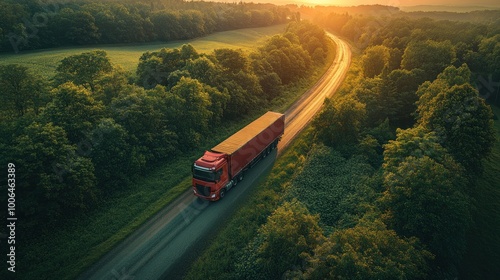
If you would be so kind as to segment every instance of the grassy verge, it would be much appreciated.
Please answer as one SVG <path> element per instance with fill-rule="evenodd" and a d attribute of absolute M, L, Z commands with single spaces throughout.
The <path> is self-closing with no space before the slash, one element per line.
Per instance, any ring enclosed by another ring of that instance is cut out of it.
<path fill-rule="evenodd" d="M 478 182 L 476 192 L 474 196 L 476 207 L 474 215 L 474 223 L 468 239 L 468 250 L 462 265 L 461 274 L 461 279 L 497 279 L 500 274 L 500 268 L 498 264 L 500 263 L 500 160 L 500 118 L 500 108 L 491 106 L 497 118 L 495 125 L 497 136 L 497 140 L 493 148 L 492 154 L 490 158 L 484 162 L 485 171 L 482 177 Z"/>
<path fill-rule="evenodd" d="M 211 147 L 236 131 L 269 109 L 283 112 L 288 107 L 324 73 L 335 56 L 332 43 L 326 65 L 317 68 L 312 76 L 285 89 L 284 97 L 273 101 L 269 106 L 247 118 L 229 124 L 216 135 L 201 145 L 200 149 L 156 168 L 151 172 L 140 178 L 114 197 L 109 198 L 96 209 L 69 221 L 61 221 L 61 227 L 49 233 L 44 233 L 32 240 L 25 240 L 23 253 L 19 258 L 19 266 L 25 266 L 26 279 L 40 278 L 42 274 L 45 278 L 58 279 L 73 279 L 129 235 L 152 216 L 185 191 L 190 188 L 190 165 L 203 151 L 207 147 Z M 289 164 L 294 164 L 295 160 L 291 160 Z M 267 205 L 264 199 L 261 203 Z"/>
<path fill-rule="evenodd" d="M 20 64 L 32 69 L 36 73 L 40 74 L 47 78 L 53 77 L 56 68 L 60 60 L 68 56 L 82 53 L 97 49 L 105 50 L 113 63 L 120 65 L 126 70 L 134 72 L 137 67 L 140 57 L 144 52 L 151 51 L 156 51 L 162 48 L 177 48 L 185 44 L 190 44 L 199 52 L 204 53 L 208 53 L 218 48 L 240 48 L 244 50 L 251 50 L 262 44 L 263 41 L 269 37 L 283 32 L 287 25 L 275 25 L 275 26 L 256 28 L 249 28 L 215 33 L 207 36 L 195 39 L 183 41 L 165 42 L 158 42 L 139 44 L 125 44 L 99 45 L 80 47 L 73 47 L 57 48 L 48 50 L 28 51 L 17 54 L 4 54 L 0 55 L 0 64 Z"/>
<path fill-rule="evenodd" d="M 294 174 L 300 170 L 305 160 L 305 156 L 311 148 L 312 136 L 311 129 L 308 129 L 299 135 L 277 160 L 272 170 L 263 183 L 259 184 L 256 188 L 251 198 L 246 201 L 244 205 L 230 217 L 228 224 L 224 226 L 213 240 L 218 240 L 209 246 L 192 266 L 184 279 L 230 279 L 231 275 L 227 273 L 234 270 L 235 259 L 243 248 L 256 236 L 257 230 L 266 220 L 268 215 L 281 203 L 283 197 L 283 193 L 292 181 Z"/>

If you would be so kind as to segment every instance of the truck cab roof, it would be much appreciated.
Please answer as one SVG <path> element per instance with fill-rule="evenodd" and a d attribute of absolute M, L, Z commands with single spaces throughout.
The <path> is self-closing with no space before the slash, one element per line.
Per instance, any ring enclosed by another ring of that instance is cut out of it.
<path fill-rule="evenodd" d="M 195 165 L 206 168 L 212 168 L 214 169 L 221 165 L 225 158 L 225 155 L 221 153 L 206 151 L 204 155 L 195 162 Z"/>

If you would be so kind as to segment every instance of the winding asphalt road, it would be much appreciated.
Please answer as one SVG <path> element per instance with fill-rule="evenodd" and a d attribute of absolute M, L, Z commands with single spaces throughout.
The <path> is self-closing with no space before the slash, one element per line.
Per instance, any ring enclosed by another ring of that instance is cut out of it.
<path fill-rule="evenodd" d="M 285 133 L 276 150 L 254 167 L 245 173 L 245 179 L 227 194 L 224 199 L 214 203 L 205 202 L 196 198 L 190 189 L 158 213 L 81 275 L 78 279 L 180 279 L 201 251 L 211 242 L 218 242 L 214 239 L 217 231 L 243 201 L 251 195 L 252 187 L 257 184 L 259 179 L 271 169 L 277 156 L 310 121 L 315 114 L 320 110 L 325 98 L 333 95 L 343 81 L 349 67 L 351 59 L 351 53 L 348 44 L 331 34 L 327 33 L 337 46 L 337 55 L 331 66 L 319 81 L 294 104 L 285 114 L 286 122 Z"/>

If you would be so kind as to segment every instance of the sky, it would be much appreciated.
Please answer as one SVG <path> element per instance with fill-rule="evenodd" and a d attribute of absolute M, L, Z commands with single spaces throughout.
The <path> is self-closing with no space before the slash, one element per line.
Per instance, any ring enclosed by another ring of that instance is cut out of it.
<path fill-rule="evenodd" d="M 324 5 L 347 6 L 367 5 L 376 4 L 388 5 L 401 7 L 402 6 L 432 5 L 457 6 L 473 6 L 496 7 L 500 7 L 500 0 L 261 0 L 253 1 L 249 0 L 243 2 L 266 2 L 278 4 L 293 3 L 307 3 Z"/>

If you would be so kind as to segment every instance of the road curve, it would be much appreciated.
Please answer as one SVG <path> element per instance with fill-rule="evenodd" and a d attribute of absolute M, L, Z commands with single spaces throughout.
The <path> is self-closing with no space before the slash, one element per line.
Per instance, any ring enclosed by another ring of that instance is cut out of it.
<path fill-rule="evenodd" d="M 275 151 L 257 165 L 245 173 L 245 179 L 235 188 L 228 193 L 223 200 L 213 203 L 202 201 L 196 198 L 190 189 L 158 213 L 81 275 L 78 279 L 181 279 L 185 272 L 200 252 L 211 242 L 218 242 L 214 238 L 218 229 L 243 201 L 251 195 L 251 188 L 258 183 L 258 179 L 272 168 L 277 155 Z M 333 95 L 345 77 L 351 61 L 351 53 L 348 44 L 331 34 L 327 33 L 337 46 L 337 55 L 332 65 L 318 82 L 289 109 L 285 112 L 286 118 L 286 124 L 285 133 L 278 147 L 278 151 L 282 151 L 301 130 L 309 123 L 312 118 L 320 109 L 325 98 Z"/>
<path fill-rule="evenodd" d="M 293 105 L 285 112 L 286 127 L 285 133 L 277 149 L 281 152 L 299 132 L 311 121 L 313 117 L 321 108 L 326 97 L 331 97 L 340 86 L 346 75 L 351 62 L 351 51 L 347 43 L 330 33 L 326 34 L 334 41 L 337 47 L 337 54 L 332 64 L 329 68 L 316 84 L 311 88 Z"/>

